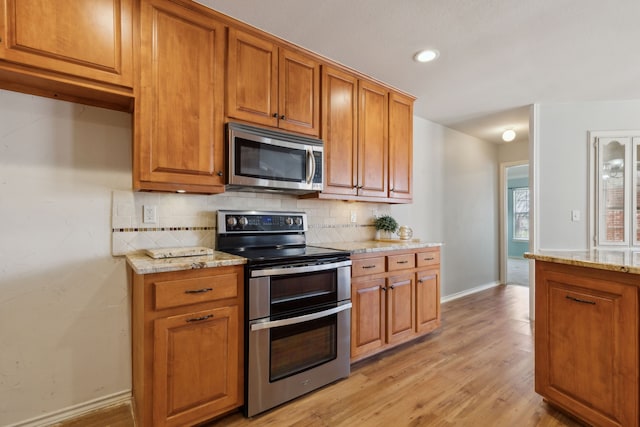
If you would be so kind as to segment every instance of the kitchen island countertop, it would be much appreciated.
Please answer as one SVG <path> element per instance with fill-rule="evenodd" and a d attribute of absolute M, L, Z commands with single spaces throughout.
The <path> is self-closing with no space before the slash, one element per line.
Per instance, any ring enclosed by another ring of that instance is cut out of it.
<path fill-rule="evenodd" d="M 205 255 L 155 259 L 149 256 L 143 251 L 138 251 L 126 255 L 127 262 L 132 268 L 136 274 L 145 274 L 193 269 L 211 268 L 225 266 L 229 266 L 246 264 L 246 258 L 218 251 L 214 251 L 212 255 Z"/>
<path fill-rule="evenodd" d="M 347 251 L 353 254 L 357 254 L 398 250 L 420 249 L 425 248 L 442 246 L 444 244 L 437 242 L 427 242 L 419 239 L 401 240 L 373 240 L 353 242 L 340 242 L 318 243 L 314 243 L 311 245 L 334 249 Z"/>
<path fill-rule="evenodd" d="M 525 258 L 549 262 L 613 271 L 636 274 L 640 274 L 640 251 L 627 249 L 595 249 L 591 250 L 544 250 L 533 253 L 528 252 L 524 254 Z"/>

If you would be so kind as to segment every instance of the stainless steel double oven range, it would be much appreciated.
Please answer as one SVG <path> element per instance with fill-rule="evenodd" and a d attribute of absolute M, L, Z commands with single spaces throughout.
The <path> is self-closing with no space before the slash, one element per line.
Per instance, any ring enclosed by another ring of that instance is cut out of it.
<path fill-rule="evenodd" d="M 351 290 L 350 279 L 351 263 L 348 252 L 306 245 L 307 218 L 304 212 L 218 211 L 217 249 L 248 258 L 245 275 L 245 416 L 252 416 L 349 375 L 350 371 L 350 328 Z"/>

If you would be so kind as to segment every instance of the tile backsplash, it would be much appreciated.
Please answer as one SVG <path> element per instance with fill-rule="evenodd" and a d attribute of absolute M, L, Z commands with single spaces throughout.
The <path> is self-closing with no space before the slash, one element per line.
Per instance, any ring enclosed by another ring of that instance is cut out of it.
<path fill-rule="evenodd" d="M 228 192 L 218 195 L 202 195 L 121 191 L 112 191 L 112 256 L 124 255 L 135 250 L 171 247 L 201 246 L 215 248 L 217 210 L 245 209 L 287 211 L 302 211 L 307 213 L 309 225 L 306 241 L 310 244 L 333 242 L 362 241 L 372 239 L 376 233 L 372 223 L 375 215 L 389 214 L 391 205 L 380 203 L 359 203 L 331 200 L 299 199 L 295 196 L 282 194 L 243 192 Z M 156 223 L 143 223 L 143 206 L 156 206 Z M 353 215 L 356 222 L 351 222 Z"/>

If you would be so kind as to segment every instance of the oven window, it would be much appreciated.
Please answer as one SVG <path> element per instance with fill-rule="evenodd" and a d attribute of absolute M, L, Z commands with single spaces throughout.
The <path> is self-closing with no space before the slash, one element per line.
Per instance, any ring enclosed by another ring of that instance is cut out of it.
<path fill-rule="evenodd" d="M 334 314 L 323 318 L 298 324 L 271 329 L 270 334 L 270 382 L 276 381 L 312 368 L 337 358 L 337 315 Z"/>
<path fill-rule="evenodd" d="M 240 138 L 236 138 L 235 143 L 235 173 L 242 176 L 272 180 L 298 182 L 306 182 L 306 166 L 307 162 L 306 158 L 307 154 L 305 150 L 301 149 L 288 148 L 261 143 Z"/>
<path fill-rule="evenodd" d="M 337 300 L 337 271 L 333 269 L 325 271 L 294 275 L 277 276 L 271 277 L 270 296 L 271 294 L 270 309 L 271 316 L 275 315 L 307 309 L 313 306 L 330 303 L 335 303 Z"/>

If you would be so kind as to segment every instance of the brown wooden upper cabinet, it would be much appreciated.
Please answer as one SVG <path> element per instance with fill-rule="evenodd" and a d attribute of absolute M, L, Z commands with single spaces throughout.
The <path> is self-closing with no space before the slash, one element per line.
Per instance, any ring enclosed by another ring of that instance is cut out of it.
<path fill-rule="evenodd" d="M 171 0 L 143 0 L 141 7 L 141 66 L 140 87 L 135 114 L 134 168 L 133 172 L 134 188 L 139 190 L 184 191 L 203 193 L 218 193 L 224 191 L 224 139 L 223 124 L 225 27 L 205 7 L 185 7 Z"/>
<path fill-rule="evenodd" d="M 389 198 L 410 201 L 412 196 L 413 132 L 413 99 L 391 91 L 389 99 Z"/>
<path fill-rule="evenodd" d="M 325 198 L 403 203 L 412 201 L 412 140 L 413 98 L 390 91 L 383 86 L 336 68 L 325 66 L 323 70 L 323 90 L 322 103 L 323 124 L 321 136 L 325 144 L 325 188 L 320 197 Z"/>
<path fill-rule="evenodd" d="M 121 95 L 127 95 L 132 99 L 133 72 L 133 0 L 5 0 L 0 3 L 0 81 L 11 82 L 19 90 L 40 95 L 55 97 L 102 106 L 119 108 L 109 104 L 121 102 L 126 105 L 128 101 Z"/>
<path fill-rule="evenodd" d="M 267 37 L 260 37 L 232 28 L 229 31 L 228 68 L 227 115 L 233 118 L 315 136 L 319 136 L 320 120 L 320 63 L 313 58 L 302 53 L 280 46 Z"/>

